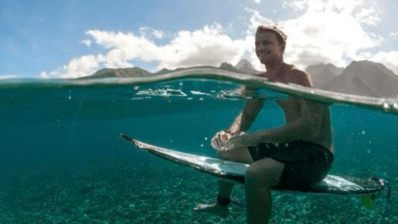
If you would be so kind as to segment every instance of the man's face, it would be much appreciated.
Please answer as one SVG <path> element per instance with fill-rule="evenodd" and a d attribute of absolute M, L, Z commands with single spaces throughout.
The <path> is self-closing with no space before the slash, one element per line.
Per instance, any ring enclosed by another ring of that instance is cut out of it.
<path fill-rule="evenodd" d="M 283 44 L 280 44 L 275 34 L 271 32 L 258 32 L 257 34 L 256 32 L 255 43 L 255 48 L 256 54 L 262 64 L 267 64 L 280 58 L 282 58 L 283 54 Z"/>

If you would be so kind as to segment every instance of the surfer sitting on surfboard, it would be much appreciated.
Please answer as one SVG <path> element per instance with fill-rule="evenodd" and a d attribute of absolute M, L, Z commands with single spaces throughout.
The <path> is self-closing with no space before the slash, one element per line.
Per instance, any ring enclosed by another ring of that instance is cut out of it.
<path fill-rule="evenodd" d="M 228 130 L 219 132 L 212 138 L 212 146 L 217 149 L 217 157 L 223 159 L 246 163 L 251 163 L 245 175 L 245 193 L 247 212 L 247 223 L 253 224 L 268 223 L 272 208 L 272 201 L 270 191 L 271 187 L 283 189 L 297 189 L 320 181 L 326 176 L 330 169 L 333 161 L 332 136 L 329 106 L 307 100 L 294 96 L 289 96 L 287 100 L 277 102 L 284 112 L 286 124 L 277 128 L 264 130 L 249 134 L 245 133 L 254 121 L 264 104 L 266 100 L 252 99 L 248 100 L 243 110 L 236 118 Z M 266 66 L 266 72 L 258 75 L 275 82 L 290 83 L 311 87 L 311 78 L 306 72 L 300 70 L 293 65 L 286 64 L 283 60 L 283 56 L 286 44 L 286 35 L 276 27 L 258 26 L 255 38 L 255 48 L 257 56 L 262 64 Z M 200 204 L 194 209 L 198 211 L 216 214 L 222 217 L 228 217 L 228 207 L 234 184 L 223 180 L 218 180 L 219 193 L 215 204 Z"/>

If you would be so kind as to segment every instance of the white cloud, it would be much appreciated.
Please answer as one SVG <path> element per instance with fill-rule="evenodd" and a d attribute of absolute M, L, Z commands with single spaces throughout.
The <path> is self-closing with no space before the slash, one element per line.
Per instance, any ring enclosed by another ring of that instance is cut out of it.
<path fill-rule="evenodd" d="M 343 0 L 295 0 L 291 1 L 284 1 L 282 6 L 286 8 L 290 7 L 297 11 L 306 11 L 306 13 L 312 13 L 316 12 L 320 13 L 325 12 L 334 12 L 338 14 L 345 15 L 350 15 L 354 17 L 358 22 L 365 25 L 376 26 L 380 21 L 380 10 L 378 10 L 377 3 L 372 0 L 349 0 L 351 1 Z"/>
<path fill-rule="evenodd" d="M 51 77 L 46 73 L 48 72 L 42 71 L 39 76 L 40 78 L 47 79 Z"/>
<path fill-rule="evenodd" d="M 376 3 L 372 0 L 349 0 L 351 1 L 343 0 L 292 0 L 290 1 L 284 1 L 282 4 L 283 7 L 288 8 L 292 8 L 297 11 L 318 12 L 322 12 L 333 11 L 337 13 L 346 14 L 350 14 L 355 15 L 359 19 L 367 15 L 378 18 L 378 12 Z"/>
<path fill-rule="evenodd" d="M 370 60 L 375 62 L 379 62 L 386 66 L 387 68 L 391 69 L 394 73 L 398 75 L 398 63 L 397 65 L 398 59 L 398 51 L 384 52 L 383 50 L 382 52 L 378 52 L 378 53 L 374 55 L 369 58 Z"/>
<path fill-rule="evenodd" d="M 84 40 L 79 43 L 81 43 L 85 44 L 87 47 L 91 47 L 90 46 L 92 42 L 89 40 Z"/>
<path fill-rule="evenodd" d="M 14 75 L 0 75 L 0 80 L 10 79 L 14 79 L 19 77 L 15 75 Z"/>
<path fill-rule="evenodd" d="M 238 40 L 233 40 L 223 33 L 223 29 L 221 25 L 206 26 L 202 30 L 189 31 L 180 31 L 176 33 L 169 43 L 163 46 L 156 45 L 152 40 L 145 37 L 145 33 L 138 37 L 132 33 L 125 34 L 121 33 L 117 34 L 103 31 L 90 31 L 87 33 L 94 38 L 96 43 L 107 48 L 112 49 L 107 56 L 109 62 L 112 54 L 114 60 L 118 59 L 127 61 L 133 59 L 139 59 L 145 61 L 155 61 L 159 63 L 159 68 L 165 67 L 171 69 L 187 66 L 206 65 L 218 65 L 225 61 L 236 61 L 243 53 L 245 49 L 244 41 Z"/>
<path fill-rule="evenodd" d="M 204 26 L 202 30 L 186 31 L 181 31 L 175 34 L 168 44 L 164 45 L 157 45 L 153 40 L 164 36 L 163 32 L 145 27 L 139 30 L 140 36 L 133 33 L 118 33 L 96 30 L 91 30 L 86 33 L 93 38 L 93 43 L 101 46 L 107 50 L 106 55 L 87 55 L 73 59 L 67 64 L 48 74 L 43 72 L 41 77 L 75 78 L 90 75 L 101 67 L 115 68 L 132 67 L 131 60 L 153 61 L 158 63 L 158 69 L 165 68 L 174 69 L 180 67 L 207 65 L 219 66 L 223 62 L 237 63 L 247 48 L 245 40 L 233 40 L 225 34 L 222 26 L 218 24 L 208 26 Z"/>
<path fill-rule="evenodd" d="M 380 18 L 378 14 L 378 13 L 374 7 L 366 9 L 364 9 L 356 14 L 355 13 L 355 18 L 360 22 L 366 25 L 370 25 L 375 26 L 380 22 Z"/>
<path fill-rule="evenodd" d="M 284 1 L 282 4 L 283 7 L 286 8 L 290 8 L 288 7 L 292 8 L 297 11 L 301 11 L 305 9 L 307 6 L 307 2 L 305 1 Z"/>
<path fill-rule="evenodd" d="M 184 67 L 188 66 L 209 65 L 218 66 L 223 62 L 227 62 L 236 63 L 243 54 L 246 49 L 246 43 L 242 40 L 232 40 L 228 35 L 224 34 L 220 25 L 217 24 L 213 26 L 206 26 L 201 30 L 197 30 L 192 32 L 186 31 L 182 31 L 178 32 L 171 42 L 168 44 L 159 48 L 159 53 L 163 54 L 158 56 L 159 63 L 159 68 L 165 67 L 168 68 Z"/>
<path fill-rule="evenodd" d="M 377 24 L 380 20 L 377 7 L 373 1 L 365 0 L 357 0 L 353 1 L 339 0 L 322 1 L 316 0 L 297 0 L 283 2 L 283 7 L 303 12 L 298 17 L 278 22 L 278 25 L 288 36 L 285 58 L 289 62 L 297 65 L 302 68 L 318 63 L 333 63 L 339 66 L 345 66 L 347 63 L 347 59 L 359 58 L 362 52 L 376 47 L 381 45 L 383 38 L 380 36 L 367 31 L 365 26 L 372 26 Z M 257 12 L 253 12 L 252 17 L 259 17 Z M 267 17 L 262 19 L 267 21 Z"/>
<path fill-rule="evenodd" d="M 261 3 L 261 0 L 254 0 L 255 3 Z"/>
<path fill-rule="evenodd" d="M 366 32 L 360 24 L 358 20 L 351 16 L 346 14 L 339 14 L 332 11 L 326 12 L 314 12 L 306 14 L 296 19 L 284 21 L 280 26 L 287 33 L 288 37 L 286 55 L 286 59 L 294 63 L 305 66 L 322 62 L 330 62 L 340 66 L 346 65 L 345 58 L 354 58 L 360 51 L 376 47 L 380 45 L 383 39 L 381 36 Z"/>
<path fill-rule="evenodd" d="M 40 73 L 40 77 L 43 78 L 75 78 L 82 77 L 93 74 L 99 67 L 100 63 L 105 61 L 104 56 L 100 55 L 95 56 L 93 55 L 86 55 L 81 57 L 72 59 L 68 64 L 61 67 L 49 73 L 48 73 L 44 71 Z"/>
<path fill-rule="evenodd" d="M 151 39 L 155 38 L 158 39 L 162 39 L 164 36 L 165 35 L 163 31 L 157 30 L 150 27 L 142 27 L 139 29 L 139 33 L 142 35 L 140 36 Z"/>
<path fill-rule="evenodd" d="M 274 21 L 272 19 L 261 16 L 259 12 L 255 10 L 249 8 L 245 8 L 245 12 L 246 11 L 253 14 L 251 16 L 249 20 L 250 23 L 246 32 L 247 36 L 254 36 L 256 30 L 259 25 L 269 25 L 274 24 Z M 251 43 L 254 44 L 254 43 L 255 42 Z"/>
<path fill-rule="evenodd" d="M 92 55 L 86 55 L 79 58 L 76 58 L 70 61 L 68 65 L 65 69 L 66 70 L 66 74 L 64 74 L 62 78 L 72 78 L 76 76 L 79 77 L 85 76 L 84 75 L 92 73 L 97 67 L 98 69 L 99 61 L 101 60 L 97 59 L 100 57 L 96 57 Z"/>

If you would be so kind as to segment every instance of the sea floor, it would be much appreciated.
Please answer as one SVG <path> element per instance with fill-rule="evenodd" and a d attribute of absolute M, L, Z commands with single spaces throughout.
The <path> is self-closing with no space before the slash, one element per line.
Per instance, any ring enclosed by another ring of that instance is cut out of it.
<path fill-rule="evenodd" d="M 232 199 L 236 202 L 231 204 L 229 217 L 224 219 L 212 215 L 197 213 L 192 209 L 199 203 L 213 203 L 216 195 L 216 179 L 186 167 L 180 166 L 160 159 L 156 159 L 150 163 L 144 161 L 113 158 L 94 160 L 81 165 L 73 165 L 63 162 L 8 171 L 0 174 L 0 223 L 69 223 L 154 223 L 158 224 L 175 223 L 198 223 L 202 224 L 219 223 L 245 223 L 245 213 L 244 200 L 243 186 L 237 186 Z M 277 191 L 273 192 L 273 213 L 269 223 L 380 223 L 387 201 L 387 189 L 379 193 L 373 203 L 375 210 L 370 211 L 361 203 L 361 197 L 357 195 L 339 196 Z M 396 190 L 393 185 L 392 203 L 383 223 L 398 223 L 398 209 L 394 207 L 398 201 Z"/>

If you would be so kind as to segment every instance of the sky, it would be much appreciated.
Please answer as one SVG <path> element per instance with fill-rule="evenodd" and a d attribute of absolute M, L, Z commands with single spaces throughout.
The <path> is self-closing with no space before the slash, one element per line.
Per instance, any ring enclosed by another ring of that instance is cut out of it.
<path fill-rule="evenodd" d="M 264 66 L 259 63 L 254 52 L 254 36 L 257 25 L 276 25 L 288 35 L 284 60 L 303 69 L 313 64 L 330 63 L 340 67 L 345 67 L 353 61 L 368 60 L 382 63 L 398 75 L 398 26 L 397 1 L 393 0 L 263 0 L 150 0 L 141 1 L 121 0 L 95 0 L 91 1 L 69 0 L 37 0 L 33 1 L 15 0 L 0 0 L 0 79 L 15 78 L 76 78 L 91 75 L 96 71 L 103 68 L 114 68 L 139 67 L 154 72 L 164 68 L 172 69 L 183 67 L 206 65 L 217 66 L 224 62 L 235 64 L 244 58 L 252 62 L 256 69 L 265 71 Z"/>

